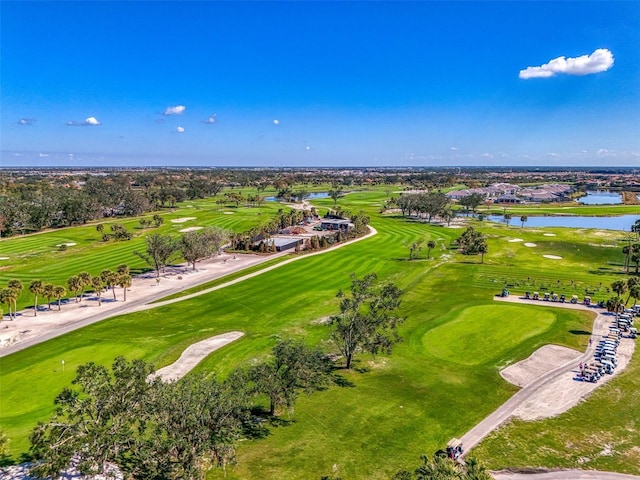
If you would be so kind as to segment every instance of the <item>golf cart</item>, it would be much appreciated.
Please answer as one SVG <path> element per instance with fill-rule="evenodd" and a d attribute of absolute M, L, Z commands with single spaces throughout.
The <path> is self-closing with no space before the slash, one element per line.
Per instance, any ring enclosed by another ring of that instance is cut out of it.
<path fill-rule="evenodd" d="M 446 452 L 448 457 L 454 460 L 458 459 L 462 455 L 463 451 L 462 441 L 456 438 L 452 438 L 448 443 L 446 448 Z"/>

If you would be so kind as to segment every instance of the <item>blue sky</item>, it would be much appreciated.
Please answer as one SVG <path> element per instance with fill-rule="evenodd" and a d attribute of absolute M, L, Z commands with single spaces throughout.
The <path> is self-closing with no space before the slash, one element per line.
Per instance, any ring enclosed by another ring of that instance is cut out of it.
<path fill-rule="evenodd" d="M 640 166 L 640 2 L 518 1 L 480 2 L 439 1 L 427 2 L 217 2 L 7 1 L 0 2 L 1 166 L 171 165 L 234 166 L 270 166 L 613 165 Z"/>

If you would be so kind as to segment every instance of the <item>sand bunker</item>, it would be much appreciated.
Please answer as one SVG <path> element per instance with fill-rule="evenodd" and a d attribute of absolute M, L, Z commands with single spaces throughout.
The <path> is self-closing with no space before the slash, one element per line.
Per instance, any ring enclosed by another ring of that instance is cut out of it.
<path fill-rule="evenodd" d="M 65 246 L 69 247 L 70 246 L 74 246 L 78 244 L 74 242 L 66 242 L 68 243 L 63 243 L 55 245 L 58 247 Z"/>
<path fill-rule="evenodd" d="M 518 242 L 523 242 L 523 239 L 519 238 L 513 238 L 515 239 L 510 239 L 507 241 L 511 243 Z"/>
<path fill-rule="evenodd" d="M 212 352 L 236 340 L 245 334 L 242 332 L 231 332 L 215 336 L 193 344 L 186 348 L 178 360 L 172 364 L 155 371 L 155 376 L 159 377 L 164 381 L 175 381 L 183 377 Z"/>
<path fill-rule="evenodd" d="M 545 345 L 534 352 L 531 356 L 504 369 L 500 373 L 504 379 L 513 384 L 523 387 L 534 381 L 545 373 L 581 356 L 580 352 L 566 347 L 554 345 Z"/>
<path fill-rule="evenodd" d="M 233 214 L 236 212 L 229 212 L 226 211 L 222 213 L 226 215 Z"/>
<path fill-rule="evenodd" d="M 525 245 L 523 246 L 528 247 L 537 247 L 537 244 L 529 242 L 523 244 Z"/>
<path fill-rule="evenodd" d="M 195 227 L 190 227 L 179 230 L 179 232 L 187 232 L 199 230 L 203 229 L 205 227 L 197 226 L 193 226 Z"/>
<path fill-rule="evenodd" d="M 181 217 L 183 218 L 172 219 L 171 222 L 174 223 L 183 223 L 195 219 L 195 217 Z"/>
<path fill-rule="evenodd" d="M 545 257 L 544 258 L 556 260 L 562 259 L 563 257 L 555 255 L 550 255 L 546 254 L 541 256 Z"/>
<path fill-rule="evenodd" d="M 557 235 L 553 233 L 544 233 L 543 236 L 552 237 Z"/>
<path fill-rule="evenodd" d="M 0 260 L 9 260 L 9 257 L 0 257 Z"/>

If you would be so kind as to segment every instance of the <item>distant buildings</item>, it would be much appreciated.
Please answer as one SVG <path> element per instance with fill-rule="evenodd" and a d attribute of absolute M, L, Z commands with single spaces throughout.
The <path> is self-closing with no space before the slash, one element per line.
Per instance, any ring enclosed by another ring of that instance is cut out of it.
<path fill-rule="evenodd" d="M 553 202 L 564 202 L 569 200 L 569 195 L 573 190 L 571 186 L 566 184 L 548 184 L 531 187 L 522 187 L 507 183 L 496 183 L 486 187 L 467 189 L 448 192 L 446 195 L 449 199 L 458 201 L 463 198 L 474 193 L 478 193 L 484 196 L 485 200 L 503 204 L 515 204 L 523 202 L 548 203 Z"/>

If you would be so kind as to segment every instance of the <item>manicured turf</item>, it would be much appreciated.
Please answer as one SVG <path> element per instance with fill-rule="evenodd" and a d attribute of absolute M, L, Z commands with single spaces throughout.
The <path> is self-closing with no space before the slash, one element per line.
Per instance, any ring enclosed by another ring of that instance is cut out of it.
<path fill-rule="evenodd" d="M 161 367 L 174 361 L 188 344 L 229 330 L 242 330 L 246 336 L 209 356 L 195 369 L 224 376 L 235 367 L 246 365 L 265 356 L 278 337 L 303 338 L 311 344 L 325 344 L 329 328 L 320 321 L 338 310 L 337 290 L 349 288 L 349 275 L 375 272 L 382 280 L 397 282 L 405 291 L 401 312 L 408 319 L 401 327 L 402 341 L 391 356 L 361 357 L 354 372 L 340 372 L 350 386 L 334 387 L 299 401 L 290 425 L 274 428 L 265 439 L 241 443 L 237 467 L 227 475 L 227 479 L 270 478 L 305 479 L 337 474 L 346 479 L 384 479 L 405 465 L 413 465 L 420 454 L 436 452 L 450 437 L 462 435 L 517 390 L 498 375 L 498 368 L 524 358 L 540 346 L 550 342 L 583 350 L 593 319 L 587 312 L 494 303 L 493 298 L 507 279 L 554 281 L 557 272 L 571 271 L 574 282 L 591 286 L 617 278 L 612 265 L 622 256 L 611 248 L 599 248 L 607 269 L 599 272 L 597 262 L 585 270 L 580 254 L 570 255 L 571 234 L 559 231 L 548 251 L 565 253 L 565 259 L 552 263 L 541 262 L 540 252 L 505 241 L 513 236 L 512 228 L 478 224 L 489 236 L 490 249 L 483 266 L 477 257 L 462 257 L 449 250 L 450 243 L 462 230 L 431 226 L 394 216 L 377 215 L 385 194 L 380 192 L 349 194 L 342 202 L 350 209 L 366 208 L 379 235 L 323 255 L 305 258 L 231 287 L 160 308 L 114 318 L 0 359 L 0 424 L 11 437 L 14 456 L 27 449 L 26 436 L 37 420 L 45 420 L 53 409 L 52 399 L 73 377 L 73 370 L 80 364 L 91 360 L 108 365 L 117 354 L 143 358 Z M 424 250 L 418 260 L 409 262 L 405 242 L 425 237 L 440 241 L 429 261 Z M 545 242 L 540 231 L 516 232 L 527 241 Z M 582 249 L 598 237 L 588 232 L 573 241 Z M 629 399 L 629 410 L 638 409 L 640 401 Z M 221 472 L 211 472 L 211 478 L 222 478 Z M 331 206 L 332 200 L 317 202 Z M 572 280 L 561 275 L 561 283 Z M 64 358 L 65 373 L 60 370 Z"/>

